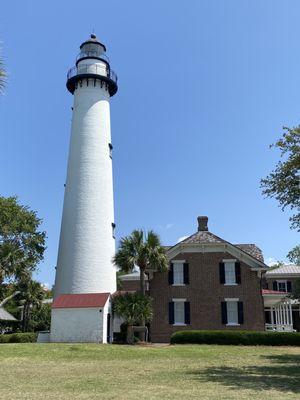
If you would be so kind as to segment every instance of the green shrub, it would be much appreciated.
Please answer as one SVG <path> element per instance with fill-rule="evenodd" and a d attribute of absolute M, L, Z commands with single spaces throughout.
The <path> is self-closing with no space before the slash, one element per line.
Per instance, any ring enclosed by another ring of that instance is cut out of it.
<path fill-rule="evenodd" d="M 3 343 L 35 343 L 37 339 L 37 333 L 33 333 L 32 332 L 28 333 L 22 333 L 4 334 L 0 335 L 0 344 Z"/>
<path fill-rule="evenodd" d="M 171 336 L 171 344 L 208 344 L 231 345 L 254 345 L 277 346 L 300 346 L 300 333 L 288 332 L 277 332 L 243 331 L 219 331 L 192 330 L 188 331 L 178 331 Z"/>

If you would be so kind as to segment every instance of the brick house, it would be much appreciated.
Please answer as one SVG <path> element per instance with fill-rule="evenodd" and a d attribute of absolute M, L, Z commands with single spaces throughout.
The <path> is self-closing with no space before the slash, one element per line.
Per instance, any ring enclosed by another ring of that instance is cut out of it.
<path fill-rule="evenodd" d="M 167 256 L 170 262 L 169 271 L 163 273 L 150 271 L 148 279 L 148 293 L 153 299 L 154 316 L 150 326 L 150 337 L 153 342 L 169 342 L 171 334 L 179 330 L 200 329 L 222 329 L 265 330 L 264 299 L 262 289 L 262 275 L 268 268 L 264 262 L 261 250 L 255 244 L 232 244 L 208 231 L 208 217 L 198 217 L 198 231 L 174 246 L 166 248 Z M 121 277 L 122 283 L 122 290 L 138 290 L 139 284 L 136 273 Z"/>

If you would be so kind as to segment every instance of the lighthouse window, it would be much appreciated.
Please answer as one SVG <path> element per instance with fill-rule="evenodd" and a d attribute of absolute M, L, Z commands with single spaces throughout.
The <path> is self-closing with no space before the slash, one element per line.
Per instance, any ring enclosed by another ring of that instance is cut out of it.
<path fill-rule="evenodd" d="M 110 158 L 112 158 L 112 154 L 113 146 L 110 142 L 109 145 L 109 154 Z"/>
<path fill-rule="evenodd" d="M 112 236 L 115 240 L 115 230 L 116 224 L 114 223 L 110 224 L 112 225 Z"/>

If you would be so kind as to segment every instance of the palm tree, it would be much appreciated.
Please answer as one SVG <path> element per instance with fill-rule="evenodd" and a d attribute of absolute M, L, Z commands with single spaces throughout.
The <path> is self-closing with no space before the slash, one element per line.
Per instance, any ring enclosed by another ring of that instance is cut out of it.
<path fill-rule="evenodd" d="M 19 284 L 20 293 L 21 299 L 22 297 L 23 309 L 22 330 L 24 332 L 28 331 L 30 319 L 31 311 L 33 307 L 39 308 L 42 304 L 42 301 L 45 297 L 45 292 L 43 288 L 39 282 L 30 279 L 26 279 Z"/>
<path fill-rule="evenodd" d="M 113 259 L 114 264 L 119 267 L 122 272 L 132 272 L 136 265 L 140 271 L 140 290 L 143 295 L 145 294 L 145 274 L 149 274 L 149 270 L 162 272 L 168 270 L 168 263 L 165 251 L 160 242 L 159 236 L 151 230 L 146 234 L 141 230 L 134 230 L 130 235 L 121 239 L 119 249 Z"/>
<path fill-rule="evenodd" d="M 114 297 L 113 308 L 114 312 L 118 315 L 124 319 L 127 324 L 127 344 L 134 344 L 134 335 L 133 328 L 134 324 L 138 321 L 143 320 L 146 322 L 150 322 L 152 318 L 153 314 L 152 303 L 152 299 L 148 296 L 143 295 L 140 293 L 126 293 Z"/>

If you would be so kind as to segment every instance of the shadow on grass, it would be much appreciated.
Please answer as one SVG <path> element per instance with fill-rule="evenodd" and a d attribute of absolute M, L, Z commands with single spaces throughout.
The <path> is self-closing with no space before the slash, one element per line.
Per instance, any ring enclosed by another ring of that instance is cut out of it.
<path fill-rule="evenodd" d="M 255 391 L 270 390 L 276 390 L 284 392 L 289 391 L 295 393 L 300 393 L 300 355 L 277 355 L 273 356 L 264 356 L 263 358 L 270 360 L 270 365 L 262 366 L 230 367 L 223 367 L 217 368 L 211 367 L 204 370 L 196 370 L 190 371 L 187 373 L 195 377 L 194 378 L 203 382 L 213 382 L 222 384 L 231 388 L 232 389 L 250 389 Z"/>

